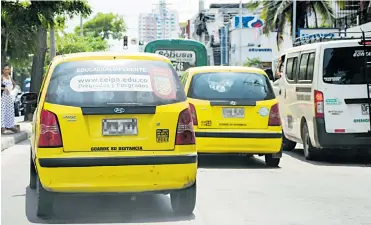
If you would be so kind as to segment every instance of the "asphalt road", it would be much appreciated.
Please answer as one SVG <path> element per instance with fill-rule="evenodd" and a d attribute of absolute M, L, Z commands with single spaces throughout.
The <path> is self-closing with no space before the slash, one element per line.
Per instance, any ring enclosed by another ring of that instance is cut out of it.
<path fill-rule="evenodd" d="M 260 157 L 248 159 L 242 157 L 201 157 L 198 179 L 198 196 L 196 209 L 193 216 L 187 218 L 173 216 L 171 209 L 168 196 L 140 196 L 134 201 L 122 196 L 95 197 L 81 196 L 59 196 L 55 205 L 55 218 L 51 220 L 40 220 L 35 215 L 35 192 L 28 188 L 28 178 L 29 142 L 25 141 L 1 153 L 2 185 L 1 225 L 53 224 L 138 224 L 142 225 L 154 223 L 176 225 L 188 224 L 211 225 L 326 225 L 361 225 L 371 224 L 371 161 L 355 159 L 351 160 L 339 159 L 331 163 L 326 162 L 310 163 L 304 160 L 300 151 L 285 154 L 278 169 L 267 169 Z"/>

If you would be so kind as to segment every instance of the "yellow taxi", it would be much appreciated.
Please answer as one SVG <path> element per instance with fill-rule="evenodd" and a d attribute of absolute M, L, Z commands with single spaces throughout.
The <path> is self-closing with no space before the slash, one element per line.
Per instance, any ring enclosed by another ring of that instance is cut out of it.
<path fill-rule="evenodd" d="M 180 214 L 191 214 L 195 207 L 196 197 L 197 154 L 191 113 L 187 102 L 185 93 L 178 76 L 168 58 L 156 54 L 144 53 L 129 54 L 107 52 L 103 53 L 80 53 L 58 56 L 52 62 L 44 78 L 39 95 L 30 92 L 25 99 L 29 100 L 38 98 L 38 104 L 33 119 L 33 132 L 31 138 L 30 177 L 30 187 L 37 190 L 37 216 L 51 216 L 55 193 L 129 193 L 135 195 L 139 193 L 155 193 L 170 194 L 173 211 Z"/>
<path fill-rule="evenodd" d="M 266 73 L 261 69 L 245 67 L 223 66 L 206 66 L 200 67 L 190 68 L 182 74 L 181 81 L 184 87 L 191 110 L 196 136 L 197 149 L 198 153 L 221 154 L 231 153 L 230 154 L 264 155 L 267 166 L 274 167 L 278 167 L 282 153 L 281 149 L 282 141 L 282 131 L 277 99 L 274 94 L 273 89 Z"/>

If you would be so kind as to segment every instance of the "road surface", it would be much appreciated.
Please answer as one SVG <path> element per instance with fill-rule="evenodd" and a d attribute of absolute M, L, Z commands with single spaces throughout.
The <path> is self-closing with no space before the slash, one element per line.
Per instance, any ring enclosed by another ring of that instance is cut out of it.
<path fill-rule="evenodd" d="M 35 192 L 28 188 L 29 148 L 29 142 L 25 141 L 2 152 L 2 190 L 1 225 L 53 224 L 137 224 L 143 225 L 155 223 L 173 225 L 274 225 L 362 225 L 371 224 L 371 161 L 344 162 L 336 163 L 309 163 L 304 160 L 301 152 L 285 153 L 278 169 L 267 169 L 260 157 L 248 159 L 242 157 L 201 157 L 198 179 L 198 196 L 196 209 L 192 217 L 177 217 L 172 214 L 168 196 L 141 196 L 134 200 L 119 196 L 96 197 L 84 196 L 58 196 L 55 206 L 55 218 L 48 220 L 38 219 L 35 215 Z"/>

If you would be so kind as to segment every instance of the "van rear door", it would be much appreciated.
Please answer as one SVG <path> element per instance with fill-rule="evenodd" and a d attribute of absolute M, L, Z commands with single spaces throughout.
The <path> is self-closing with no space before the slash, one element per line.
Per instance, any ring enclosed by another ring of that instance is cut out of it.
<path fill-rule="evenodd" d="M 323 77 L 319 82 L 321 87 L 320 90 L 324 95 L 324 111 L 326 128 L 326 132 L 331 133 L 365 133 L 370 131 L 370 110 L 368 107 L 368 96 L 367 88 L 369 88 L 366 82 L 364 71 L 366 67 L 371 61 L 371 46 L 366 46 L 367 64 L 365 63 L 364 52 L 364 47 L 359 45 L 355 46 L 354 41 L 351 46 L 344 46 L 344 45 L 325 48 L 323 53 Z M 368 65 L 368 81 L 371 81 L 371 67 Z"/>

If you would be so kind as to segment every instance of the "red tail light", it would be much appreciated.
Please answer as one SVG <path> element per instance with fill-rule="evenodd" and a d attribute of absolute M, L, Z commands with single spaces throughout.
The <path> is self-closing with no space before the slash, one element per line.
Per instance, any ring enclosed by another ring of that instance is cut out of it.
<path fill-rule="evenodd" d="M 198 125 L 198 123 L 196 111 L 195 106 L 193 104 L 189 103 L 191 115 L 192 115 L 193 125 Z"/>
<path fill-rule="evenodd" d="M 314 90 L 314 99 L 315 113 L 315 117 L 318 118 L 324 118 L 324 97 L 322 92 L 320 91 Z"/>
<path fill-rule="evenodd" d="M 192 117 L 190 109 L 184 109 L 179 115 L 177 128 L 176 141 L 175 145 L 184 145 L 195 144 L 195 135 L 192 121 Z"/>
<path fill-rule="evenodd" d="M 62 140 L 58 122 L 57 116 L 53 113 L 43 109 L 41 113 L 40 120 L 40 126 L 39 147 L 62 147 Z"/>
<path fill-rule="evenodd" d="M 272 106 L 270 111 L 269 118 L 268 126 L 280 126 L 281 124 L 280 116 L 279 111 L 278 103 L 276 103 L 276 104 Z"/>

